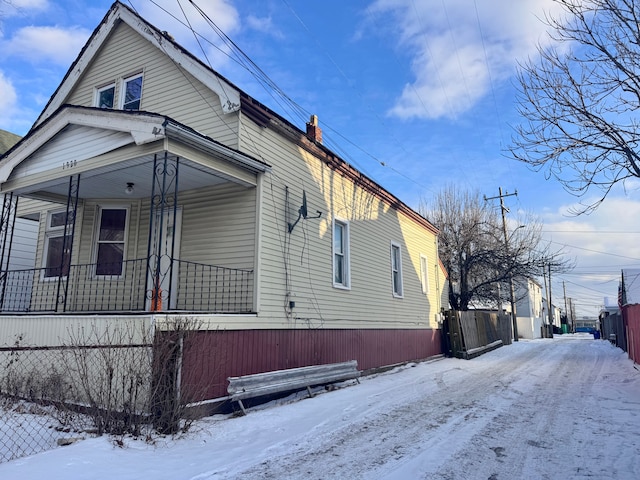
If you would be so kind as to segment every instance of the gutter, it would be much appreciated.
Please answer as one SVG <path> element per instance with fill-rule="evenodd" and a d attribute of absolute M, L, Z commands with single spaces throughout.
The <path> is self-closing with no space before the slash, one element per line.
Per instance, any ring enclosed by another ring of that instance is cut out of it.
<path fill-rule="evenodd" d="M 205 152 L 219 155 L 223 157 L 227 160 L 243 168 L 248 169 L 254 172 L 260 172 L 264 173 L 271 172 L 271 166 L 261 161 L 246 155 L 223 145 L 210 138 L 198 133 L 193 130 L 175 123 L 167 118 L 163 124 L 166 136 L 176 138 L 197 147 Z"/>

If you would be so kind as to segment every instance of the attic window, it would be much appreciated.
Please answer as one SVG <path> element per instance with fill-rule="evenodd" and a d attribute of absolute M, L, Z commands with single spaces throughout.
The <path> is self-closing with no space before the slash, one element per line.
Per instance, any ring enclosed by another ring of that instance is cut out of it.
<path fill-rule="evenodd" d="M 102 108 L 108 108 L 110 109 L 114 107 L 115 88 L 115 84 L 113 83 L 104 87 L 96 89 L 96 99 L 95 103 L 97 107 Z"/>
<path fill-rule="evenodd" d="M 123 95 L 122 108 L 125 110 L 139 110 L 140 108 L 142 87 L 143 78 L 141 74 L 136 76 L 128 78 L 123 81 Z"/>

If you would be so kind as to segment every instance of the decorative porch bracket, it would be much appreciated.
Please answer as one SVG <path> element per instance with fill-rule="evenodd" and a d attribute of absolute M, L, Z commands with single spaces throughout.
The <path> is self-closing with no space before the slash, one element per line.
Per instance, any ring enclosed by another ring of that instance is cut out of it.
<path fill-rule="evenodd" d="M 152 187 L 150 207 L 150 220 L 147 257 L 148 259 L 146 284 L 145 289 L 150 311 L 159 311 L 172 308 L 171 302 L 173 285 L 173 274 L 175 251 L 175 229 L 177 208 L 178 188 L 179 158 L 169 158 L 169 154 L 165 150 L 163 159 L 156 154 L 154 157 Z"/>
<path fill-rule="evenodd" d="M 18 196 L 14 196 L 12 192 L 3 195 L 3 200 L 2 211 L 0 217 L 0 284 L 0 312 L 4 305 L 6 286 L 12 247 L 18 200 Z"/>
<path fill-rule="evenodd" d="M 63 238 L 61 260 L 58 279 L 56 302 L 56 312 L 62 304 L 62 312 L 66 311 L 68 292 L 70 268 L 74 239 L 78 201 L 80 180 L 80 174 L 69 176 L 69 182 Z"/>

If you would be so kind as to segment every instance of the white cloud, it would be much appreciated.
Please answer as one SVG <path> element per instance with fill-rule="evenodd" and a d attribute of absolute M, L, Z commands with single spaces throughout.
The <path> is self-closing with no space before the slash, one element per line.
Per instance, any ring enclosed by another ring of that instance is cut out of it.
<path fill-rule="evenodd" d="M 0 70 L 0 112 L 3 112 L 0 116 L 0 128 L 17 134 L 22 135 L 29 129 L 31 123 L 28 117 L 32 112 L 27 109 L 19 108 L 19 99 L 18 94 L 10 78 L 9 78 Z"/>
<path fill-rule="evenodd" d="M 17 15 L 22 15 L 28 11 L 39 11 L 46 10 L 49 6 L 48 0 L 11 0 L 7 1 L 0 1 L 0 18 L 5 17 L 9 17 Z"/>
<path fill-rule="evenodd" d="M 22 59 L 35 63 L 50 62 L 57 65 L 66 66 L 70 65 L 77 56 L 92 32 L 83 28 L 74 27 L 67 29 L 56 27 L 43 27 L 29 26 L 18 30 L 13 37 L 4 44 L 5 54 L 12 56 L 18 56 Z"/>
<path fill-rule="evenodd" d="M 281 39 L 284 38 L 283 33 L 274 26 L 273 22 L 271 17 L 257 17 L 254 15 L 249 15 L 246 20 L 248 27 L 263 34 L 267 34 L 275 38 Z"/>
<path fill-rule="evenodd" d="M 637 241 L 637 233 L 640 229 L 640 201 L 620 196 L 610 196 L 590 215 L 571 216 L 567 213 L 578 205 L 563 205 L 554 212 L 548 212 L 543 215 L 543 235 L 545 239 L 554 242 L 550 245 L 555 249 L 563 247 L 564 253 L 569 257 L 576 259 L 576 267 L 572 273 L 561 277 L 567 282 L 568 296 L 573 298 L 582 313 L 593 315 L 596 311 L 594 305 L 601 305 L 605 296 L 615 302 L 617 287 L 621 269 L 630 267 L 637 268 L 640 263 L 640 245 Z M 556 284 L 556 298 L 558 296 Z"/>
<path fill-rule="evenodd" d="M 11 113 L 14 112 L 17 101 L 17 95 L 12 83 L 9 79 L 5 77 L 3 73 L 0 70 L 0 111 L 2 111 L 4 117 L 11 116 Z"/>
<path fill-rule="evenodd" d="M 471 4 L 466 0 L 448 0 L 444 2 L 397 0 L 376 0 L 368 11 L 371 19 L 386 17 L 385 23 L 393 28 L 379 33 L 395 37 L 400 48 L 411 55 L 414 79 L 404 87 L 403 91 L 390 113 L 401 118 L 434 118 L 447 117 L 454 118 L 472 107 L 491 91 L 492 86 L 503 82 L 513 74 L 517 59 L 524 60 L 535 53 L 536 44 L 548 41 L 545 32 L 545 26 L 540 20 L 545 11 L 557 12 L 559 7 L 551 0 L 496 0 Z"/>

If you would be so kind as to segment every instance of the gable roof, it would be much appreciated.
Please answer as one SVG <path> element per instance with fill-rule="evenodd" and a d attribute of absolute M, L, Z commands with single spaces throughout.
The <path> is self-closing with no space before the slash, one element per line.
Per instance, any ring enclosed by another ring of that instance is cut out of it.
<path fill-rule="evenodd" d="M 147 40 L 150 44 L 159 49 L 176 63 L 218 95 L 224 113 L 230 113 L 240 109 L 240 91 L 223 77 L 207 66 L 196 57 L 180 46 L 168 35 L 146 21 L 122 3 L 116 1 L 110 8 L 102 21 L 94 31 L 76 59 L 68 70 L 60 84 L 36 121 L 35 125 L 39 124 L 60 108 L 65 102 L 67 97 L 81 77 L 85 69 L 119 22 L 123 22 Z"/>
<path fill-rule="evenodd" d="M 241 110 L 249 118 L 260 126 L 272 128 L 289 140 L 316 156 L 329 166 L 373 195 L 437 235 L 440 231 L 432 223 L 377 183 L 349 164 L 319 142 L 309 139 L 305 133 L 286 119 L 245 93 L 173 40 L 171 36 L 160 30 L 142 18 L 127 6 L 116 0 L 112 5 L 100 24 L 96 28 L 38 118 L 34 126 L 38 126 L 62 107 L 67 97 L 82 76 L 84 71 L 119 22 L 124 22 L 131 28 L 218 95 L 224 112 L 229 113 Z"/>
<path fill-rule="evenodd" d="M 270 166 L 262 161 L 227 146 L 180 123 L 165 115 L 141 111 L 116 110 L 68 105 L 63 105 L 60 109 L 35 128 L 0 159 L 0 183 L 7 181 L 14 168 L 25 159 L 31 156 L 70 125 L 98 128 L 126 133 L 126 144 L 142 145 L 166 138 L 180 139 L 200 149 L 217 155 L 232 163 L 254 172 L 265 172 L 270 170 Z M 123 144 L 111 143 L 109 149 L 119 148 Z"/>

